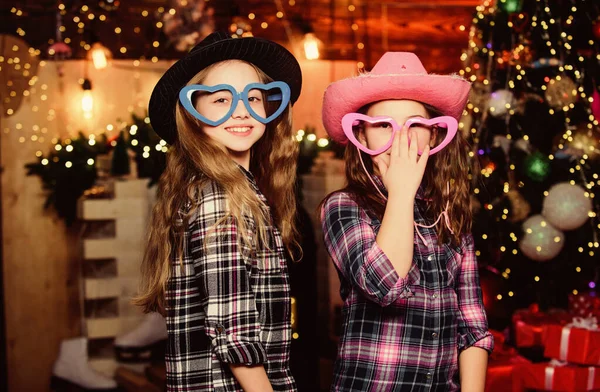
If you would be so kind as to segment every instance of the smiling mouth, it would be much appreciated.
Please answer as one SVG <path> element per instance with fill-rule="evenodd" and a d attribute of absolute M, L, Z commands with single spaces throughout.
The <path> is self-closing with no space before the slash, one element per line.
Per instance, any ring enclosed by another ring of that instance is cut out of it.
<path fill-rule="evenodd" d="M 225 128 L 226 131 L 234 134 L 241 135 L 245 135 L 250 134 L 253 128 L 252 126 L 238 126 L 236 127 L 229 127 Z"/>

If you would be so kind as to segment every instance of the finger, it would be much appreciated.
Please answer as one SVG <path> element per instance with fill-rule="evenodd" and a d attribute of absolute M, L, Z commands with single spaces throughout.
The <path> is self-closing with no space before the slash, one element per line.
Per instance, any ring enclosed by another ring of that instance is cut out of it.
<path fill-rule="evenodd" d="M 400 148 L 401 140 L 400 142 L 400 137 L 401 131 L 399 132 L 395 132 L 394 137 L 392 142 L 391 153 L 391 157 L 394 158 L 398 156 L 399 156 Z"/>
<path fill-rule="evenodd" d="M 399 148 L 399 152 L 398 156 L 403 157 L 408 157 L 409 152 L 408 143 L 408 129 L 405 125 L 400 132 Z"/>
<path fill-rule="evenodd" d="M 374 159 L 374 161 L 378 167 L 379 173 L 383 179 L 385 177 L 388 170 L 388 166 L 384 161 L 384 160 L 378 157 Z"/>
<path fill-rule="evenodd" d="M 409 153 L 409 157 L 416 160 L 418 156 L 418 137 L 417 133 L 414 129 L 410 131 L 410 138 Z"/>
<path fill-rule="evenodd" d="M 430 146 L 426 145 L 417 163 L 418 168 L 419 168 L 421 173 L 424 173 L 427 163 L 429 156 L 430 150 Z"/>

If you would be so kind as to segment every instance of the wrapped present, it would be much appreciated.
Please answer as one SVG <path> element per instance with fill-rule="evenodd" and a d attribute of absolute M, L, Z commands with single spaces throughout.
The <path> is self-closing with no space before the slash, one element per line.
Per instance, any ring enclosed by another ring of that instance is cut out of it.
<path fill-rule="evenodd" d="M 566 311 L 557 309 L 546 312 L 537 311 L 534 309 L 523 309 L 515 312 L 512 318 L 514 333 L 514 342 L 517 347 L 528 347 L 543 346 L 545 330 L 548 325 L 557 325 L 561 326 L 566 324 L 572 320 L 572 316 Z"/>
<path fill-rule="evenodd" d="M 544 337 L 544 343 L 545 349 L 544 354 L 546 357 L 577 364 L 600 366 L 600 331 L 595 317 L 582 318 L 580 317 L 575 317 L 572 322 L 564 326 L 551 325 L 547 326 Z"/>
<path fill-rule="evenodd" d="M 568 298 L 569 304 L 569 311 L 573 316 L 582 317 L 586 317 L 593 316 L 600 317 L 600 299 L 596 296 L 595 292 L 587 292 L 589 293 L 573 294 L 569 294 Z"/>
<path fill-rule="evenodd" d="M 583 367 L 574 365 L 570 365 L 554 360 L 548 363 L 524 364 L 515 368 L 515 383 L 518 384 L 516 388 L 540 390 L 543 391 L 562 391 L 575 392 L 594 391 L 600 389 L 600 368 L 594 367 Z"/>
<path fill-rule="evenodd" d="M 528 360 L 518 355 L 516 349 L 500 344 L 495 340 L 496 347 L 489 358 L 486 379 L 485 392 L 521 392 L 520 385 L 515 380 L 514 373 L 515 367 L 522 364 L 529 363 Z"/>

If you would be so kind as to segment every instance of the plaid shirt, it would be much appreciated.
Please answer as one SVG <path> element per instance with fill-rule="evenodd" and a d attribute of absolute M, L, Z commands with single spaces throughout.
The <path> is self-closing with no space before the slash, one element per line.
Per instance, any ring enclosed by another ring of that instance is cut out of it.
<path fill-rule="evenodd" d="M 459 391 L 458 353 L 469 346 L 476 346 L 491 352 L 493 348 L 493 339 L 488 330 L 486 315 L 483 307 L 472 235 L 465 235 L 459 248 L 448 244 L 438 245 L 435 229 L 418 228 L 429 245 L 424 245 L 416 234 L 412 267 L 405 278 L 400 278 L 388 258 L 375 241 L 381 222 L 367 214 L 347 193 L 339 192 L 328 198 L 322 209 L 322 223 L 326 247 L 338 271 L 341 282 L 341 295 L 344 302 L 343 313 L 343 330 L 339 346 L 338 357 L 335 364 L 332 391 Z M 418 204 L 423 201 L 417 201 L 414 208 L 415 222 L 425 223 Z"/>
<path fill-rule="evenodd" d="M 228 217 L 216 230 L 212 226 L 227 215 L 227 202 L 224 189 L 214 182 L 208 182 L 201 192 L 199 205 L 184 233 L 183 270 L 178 259 L 173 258 L 171 272 L 166 292 L 168 341 L 166 355 L 167 391 L 243 391 L 231 371 L 229 364 L 263 365 L 275 391 L 295 391 L 296 387 L 289 369 L 289 358 L 291 339 L 291 325 L 289 280 L 281 235 L 275 226 L 268 226 L 267 233 L 271 250 L 250 248 L 241 241 L 236 223 Z M 259 190 L 251 174 L 244 171 L 254 190 L 269 212 L 266 198 Z M 251 244 L 256 244 L 256 227 L 253 219 L 246 215 Z"/>

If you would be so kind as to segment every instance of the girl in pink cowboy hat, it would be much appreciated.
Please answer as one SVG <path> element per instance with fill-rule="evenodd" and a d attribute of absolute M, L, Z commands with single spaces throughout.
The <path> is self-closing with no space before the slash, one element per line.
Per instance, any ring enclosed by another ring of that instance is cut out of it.
<path fill-rule="evenodd" d="M 323 123 L 331 138 L 346 145 L 347 187 L 328 196 L 322 204 L 322 224 L 326 247 L 340 275 L 344 321 L 331 391 L 484 391 L 488 352 L 493 350 L 493 338 L 489 331 L 483 306 L 471 227 L 467 146 L 456 126 L 467 100 L 471 84 L 457 76 L 428 74 L 414 53 L 388 52 L 380 59 L 371 72 L 330 84 L 325 93 L 323 107 Z"/>

